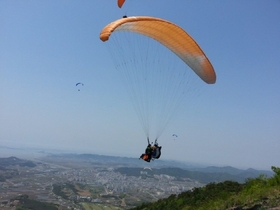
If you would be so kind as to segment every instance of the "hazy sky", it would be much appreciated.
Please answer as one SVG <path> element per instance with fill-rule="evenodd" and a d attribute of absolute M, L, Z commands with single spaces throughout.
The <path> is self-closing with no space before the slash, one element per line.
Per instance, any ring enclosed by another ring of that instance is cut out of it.
<path fill-rule="evenodd" d="M 197 101 L 194 109 L 183 110 L 177 118 L 170 124 L 161 137 L 160 143 L 163 147 L 162 159 L 170 159 L 216 165 L 227 165 L 246 168 L 269 169 L 271 165 L 279 166 L 280 162 L 280 38 L 280 0 L 256 0 L 252 1 L 232 0 L 193 1 L 187 0 L 127 0 L 122 9 L 117 8 L 116 0 L 50 0 L 46 1 L 34 0 L 0 0 L 0 146 L 48 148 L 91 153 L 117 155 L 138 158 L 146 147 L 146 138 L 137 117 L 120 81 L 115 76 L 115 69 L 106 48 L 99 38 L 100 31 L 107 24 L 126 15 L 131 16 L 146 15 L 166 19 L 179 25 L 195 39 L 207 55 L 215 69 L 217 76 L 216 85 L 211 85 Z M 85 85 L 78 91 L 75 84 L 82 81 Z M 175 139 L 171 137 L 173 133 L 179 136 Z"/>

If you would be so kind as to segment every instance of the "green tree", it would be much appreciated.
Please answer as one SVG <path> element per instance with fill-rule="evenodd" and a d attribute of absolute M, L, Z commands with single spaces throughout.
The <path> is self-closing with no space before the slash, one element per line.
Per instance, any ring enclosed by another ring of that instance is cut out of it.
<path fill-rule="evenodd" d="M 276 175 L 280 175 L 280 168 L 279 167 L 271 166 L 272 171 L 275 172 Z"/>

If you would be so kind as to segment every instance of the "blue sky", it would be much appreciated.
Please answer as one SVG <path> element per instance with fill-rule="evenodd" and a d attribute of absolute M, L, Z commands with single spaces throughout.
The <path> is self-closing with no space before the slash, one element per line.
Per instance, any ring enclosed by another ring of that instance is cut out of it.
<path fill-rule="evenodd" d="M 115 76 L 115 70 L 107 49 L 99 39 L 99 33 L 105 25 L 125 15 L 131 16 L 146 15 L 166 19 L 179 25 L 193 37 L 207 55 L 215 69 L 217 76 L 216 84 L 210 86 L 196 102 L 193 109 L 183 110 L 164 132 L 160 142 L 164 148 L 162 158 L 215 165 L 227 165 L 246 168 L 250 167 L 268 170 L 272 165 L 279 166 L 280 154 L 280 81 L 280 1 L 272 0 L 238 1 L 220 0 L 207 1 L 141 0 L 127 0 L 122 9 L 118 8 L 115 0 L 98 1 L 94 0 L 75 1 L 63 0 L 53 0 L 45 1 L 29 0 L 23 1 L 1 0 L 0 7 L 0 145 L 57 149 L 82 152 L 118 155 L 130 157 L 139 157 L 146 145 L 146 138 L 134 110 L 121 82 Z M 78 81 L 85 84 L 79 92 L 75 85 Z M 179 136 L 175 141 L 171 136 L 174 132 Z"/>

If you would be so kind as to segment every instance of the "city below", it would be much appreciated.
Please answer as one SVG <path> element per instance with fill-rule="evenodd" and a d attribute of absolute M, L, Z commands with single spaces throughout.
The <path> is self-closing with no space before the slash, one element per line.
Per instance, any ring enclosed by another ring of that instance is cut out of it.
<path fill-rule="evenodd" d="M 15 209 L 19 202 L 19 196 L 26 196 L 30 199 L 47 203 L 51 203 L 61 209 L 129 209 L 142 204 L 144 202 L 153 202 L 171 195 L 203 186 L 210 182 L 217 182 L 229 179 L 243 180 L 251 176 L 255 177 L 264 171 L 250 170 L 244 170 L 234 169 L 240 173 L 237 177 L 227 173 L 206 172 L 204 168 L 199 171 L 192 171 L 183 169 L 179 167 L 172 167 L 163 161 L 156 163 L 156 161 L 149 165 L 144 162 L 134 158 L 125 158 L 85 154 L 81 155 L 71 154 L 53 154 L 43 156 L 34 160 L 21 159 L 14 156 L 4 158 L 0 158 L 0 209 Z M 221 174 L 229 175 L 221 178 Z M 245 177 L 240 177 L 241 172 Z"/>

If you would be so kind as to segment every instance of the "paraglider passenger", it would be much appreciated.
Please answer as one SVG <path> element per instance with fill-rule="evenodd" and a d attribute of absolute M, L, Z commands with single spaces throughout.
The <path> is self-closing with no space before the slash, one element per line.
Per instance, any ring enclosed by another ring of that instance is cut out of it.
<path fill-rule="evenodd" d="M 139 159 L 141 158 L 142 159 L 145 161 L 150 162 L 150 161 L 153 157 L 153 159 L 158 159 L 160 157 L 161 153 L 161 145 L 160 148 L 156 142 L 152 147 L 151 144 L 148 144 L 147 148 L 146 146 L 145 154 L 142 154 Z"/>
<path fill-rule="evenodd" d="M 152 153 L 153 149 L 151 145 L 152 144 L 148 144 L 147 149 L 146 147 L 145 154 L 149 155 L 148 156 L 148 159 L 151 160 Z"/>
<path fill-rule="evenodd" d="M 151 144 L 148 144 L 148 145 L 145 150 L 145 154 L 143 154 L 139 157 L 145 161 L 150 162 L 150 161 L 152 157 L 152 148 Z"/>
<path fill-rule="evenodd" d="M 152 154 L 151 152 L 152 156 L 152 157 L 156 156 L 156 151 L 158 147 L 157 143 L 156 145 L 155 143 L 151 148 L 152 150 Z"/>

